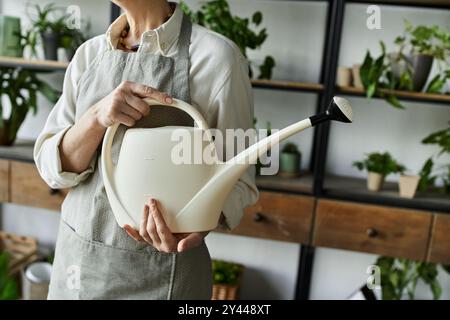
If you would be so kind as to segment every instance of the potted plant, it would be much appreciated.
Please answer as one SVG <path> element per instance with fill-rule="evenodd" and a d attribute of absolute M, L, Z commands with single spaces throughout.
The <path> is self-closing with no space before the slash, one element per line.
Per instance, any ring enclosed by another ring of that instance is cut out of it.
<path fill-rule="evenodd" d="M 231 14 L 228 2 L 225 0 L 212 0 L 203 3 L 199 11 L 193 12 L 184 2 L 180 2 L 182 10 L 195 22 L 225 36 L 234 42 L 240 49 L 243 55 L 247 58 L 247 49 L 257 49 L 263 44 L 267 37 L 266 29 L 264 28 L 258 32 L 253 31 L 249 26 L 251 23 L 258 27 L 261 23 L 263 18 L 262 13 L 258 11 L 253 14 L 251 19 L 238 17 Z M 264 60 L 263 64 L 259 67 L 260 72 L 259 79 L 270 79 L 272 74 L 272 70 L 275 65 L 275 61 L 272 56 L 267 56 Z M 249 69 L 250 74 L 252 77 L 252 70 Z"/>
<path fill-rule="evenodd" d="M 352 164 L 360 170 L 368 170 L 367 187 L 370 191 L 377 191 L 381 190 L 383 184 L 386 176 L 393 173 L 402 173 L 405 171 L 405 167 L 397 162 L 389 153 L 379 153 L 375 152 L 373 153 L 367 154 L 366 158 L 362 161 L 357 161 Z"/>
<path fill-rule="evenodd" d="M 12 145 L 15 140 L 17 133 L 27 114 L 31 108 L 35 114 L 37 111 L 37 93 L 39 92 L 51 102 L 56 102 L 59 96 L 59 93 L 43 81 L 38 78 L 35 72 L 26 69 L 5 67 L 0 67 L 0 145 Z M 8 100 L 11 107 L 11 111 L 7 119 L 3 119 L 3 101 Z"/>
<path fill-rule="evenodd" d="M 450 53 L 450 33 L 441 29 L 437 26 L 430 26 L 421 25 L 414 27 L 409 21 L 405 20 L 405 31 L 404 35 L 397 37 L 395 42 L 399 47 L 399 51 L 391 55 L 391 60 L 394 76 L 399 80 L 402 73 L 407 72 L 410 74 L 413 90 L 418 91 L 422 91 L 427 80 L 434 60 L 436 60 L 441 64 L 446 65 L 446 61 Z M 436 83 L 434 84 L 430 83 L 430 85 L 435 87 Z M 405 49 L 408 52 L 404 53 Z"/>
<path fill-rule="evenodd" d="M 68 60 L 71 61 L 74 55 L 77 48 L 83 43 L 87 40 L 83 32 L 79 29 L 65 27 L 63 33 L 61 37 L 61 41 L 60 43 L 61 47 L 65 49 L 67 57 Z M 85 29 L 86 31 L 89 27 L 88 23 Z"/>
<path fill-rule="evenodd" d="M 237 300 L 243 271 L 243 266 L 239 264 L 235 263 L 217 260 L 212 260 L 213 282 L 213 289 L 212 300 Z"/>
<path fill-rule="evenodd" d="M 19 299 L 20 295 L 18 286 L 15 280 L 10 276 L 9 271 L 9 262 L 10 260 L 8 252 L 0 252 L 0 300 L 15 300 Z"/>
<path fill-rule="evenodd" d="M 57 8 L 54 3 L 49 3 L 42 8 L 37 4 L 28 4 L 29 15 L 34 31 L 35 32 L 40 35 L 43 43 L 44 53 L 45 59 L 50 60 L 57 60 L 57 51 L 60 46 L 62 36 L 67 28 L 66 23 L 67 15 L 63 12 L 61 8 Z M 30 14 L 30 10 L 35 10 L 34 14 Z"/>
<path fill-rule="evenodd" d="M 380 273 L 382 300 L 401 300 L 407 298 L 411 300 L 415 299 L 416 288 L 419 281 L 425 283 L 430 289 L 434 299 L 439 299 L 442 293 L 442 289 L 438 279 L 438 264 L 415 261 L 413 261 L 406 259 L 387 257 L 379 257 L 376 262 L 376 265 L 380 268 L 381 274 Z M 442 266 L 442 269 L 449 273 L 450 273 L 450 267 L 446 266 Z"/>
<path fill-rule="evenodd" d="M 297 146 L 293 143 L 287 143 L 283 148 L 280 154 L 280 176 L 285 177 L 294 177 L 298 176 L 300 172 L 301 154 Z"/>

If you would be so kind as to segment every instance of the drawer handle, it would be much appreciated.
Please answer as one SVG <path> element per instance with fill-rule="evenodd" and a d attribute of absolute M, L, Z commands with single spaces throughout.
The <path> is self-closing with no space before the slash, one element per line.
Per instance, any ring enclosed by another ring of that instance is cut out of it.
<path fill-rule="evenodd" d="M 60 194 L 61 192 L 61 190 L 57 189 L 50 188 L 49 190 L 49 194 L 53 196 L 54 195 Z"/>
<path fill-rule="evenodd" d="M 374 238 L 378 235 L 378 231 L 377 230 L 373 228 L 368 228 L 370 229 L 367 229 L 366 233 L 369 238 Z"/>
<path fill-rule="evenodd" d="M 261 222 L 265 220 L 266 219 L 264 215 L 262 213 L 258 212 L 256 213 L 255 213 L 253 218 L 254 222 Z"/>

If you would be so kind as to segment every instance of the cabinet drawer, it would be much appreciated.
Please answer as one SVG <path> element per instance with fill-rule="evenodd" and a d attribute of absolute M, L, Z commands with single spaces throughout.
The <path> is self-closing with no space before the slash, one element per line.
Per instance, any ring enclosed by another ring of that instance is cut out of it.
<path fill-rule="evenodd" d="M 428 261 L 450 265 L 450 215 L 442 214 L 436 214 L 433 228 L 432 233 L 430 248 L 429 257 Z"/>
<path fill-rule="evenodd" d="M 7 160 L 0 160 L 0 202 L 5 202 L 9 201 L 9 161 Z"/>
<path fill-rule="evenodd" d="M 10 168 L 11 172 L 11 202 L 19 204 L 50 209 L 53 210 L 60 211 L 61 205 L 67 193 L 67 190 L 53 190 L 42 180 L 34 164 L 13 161 Z"/>
<path fill-rule="evenodd" d="M 313 244 L 319 246 L 338 248 L 412 259 L 421 260 L 425 259 L 432 215 L 426 212 L 415 211 L 371 205 L 356 204 L 338 201 L 320 200 L 317 207 L 315 229 Z"/>
<path fill-rule="evenodd" d="M 261 192 L 258 202 L 253 206 L 246 209 L 240 225 L 231 233 L 235 234 L 254 237 L 300 243 L 304 244 L 309 243 L 311 226 L 314 207 L 314 198 L 310 197 L 269 192 Z"/>

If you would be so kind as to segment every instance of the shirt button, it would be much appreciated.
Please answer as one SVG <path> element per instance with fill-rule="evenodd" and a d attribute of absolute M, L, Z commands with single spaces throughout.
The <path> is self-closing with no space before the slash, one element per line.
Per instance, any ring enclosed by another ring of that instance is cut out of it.
<path fill-rule="evenodd" d="M 166 48 L 166 43 L 164 42 L 161 43 L 161 48 L 164 49 Z"/>

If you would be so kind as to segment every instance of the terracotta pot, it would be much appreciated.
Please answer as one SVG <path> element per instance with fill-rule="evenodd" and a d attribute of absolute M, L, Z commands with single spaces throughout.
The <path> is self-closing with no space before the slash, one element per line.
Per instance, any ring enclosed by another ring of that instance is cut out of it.
<path fill-rule="evenodd" d="M 353 86 L 357 88 L 362 88 L 364 87 L 361 80 L 360 73 L 360 69 L 361 65 L 359 64 L 354 64 L 352 67 L 353 82 Z"/>
<path fill-rule="evenodd" d="M 385 176 L 381 174 L 373 172 L 368 172 L 367 182 L 367 186 L 368 190 L 373 191 L 380 191 L 384 183 Z"/>
<path fill-rule="evenodd" d="M 340 66 L 342 67 L 338 67 L 337 78 L 337 82 L 338 86 L 345 87 L 352 86 L 353 81 L 352 70 L 351 68 Z"/>
<path fill-rule="evenodd" d="M 415 195 L 420 179 L 420 176 L 414 175 L 401 175 L 399 179 L 399 187 L 400 197 L 412 199 Z"/>

